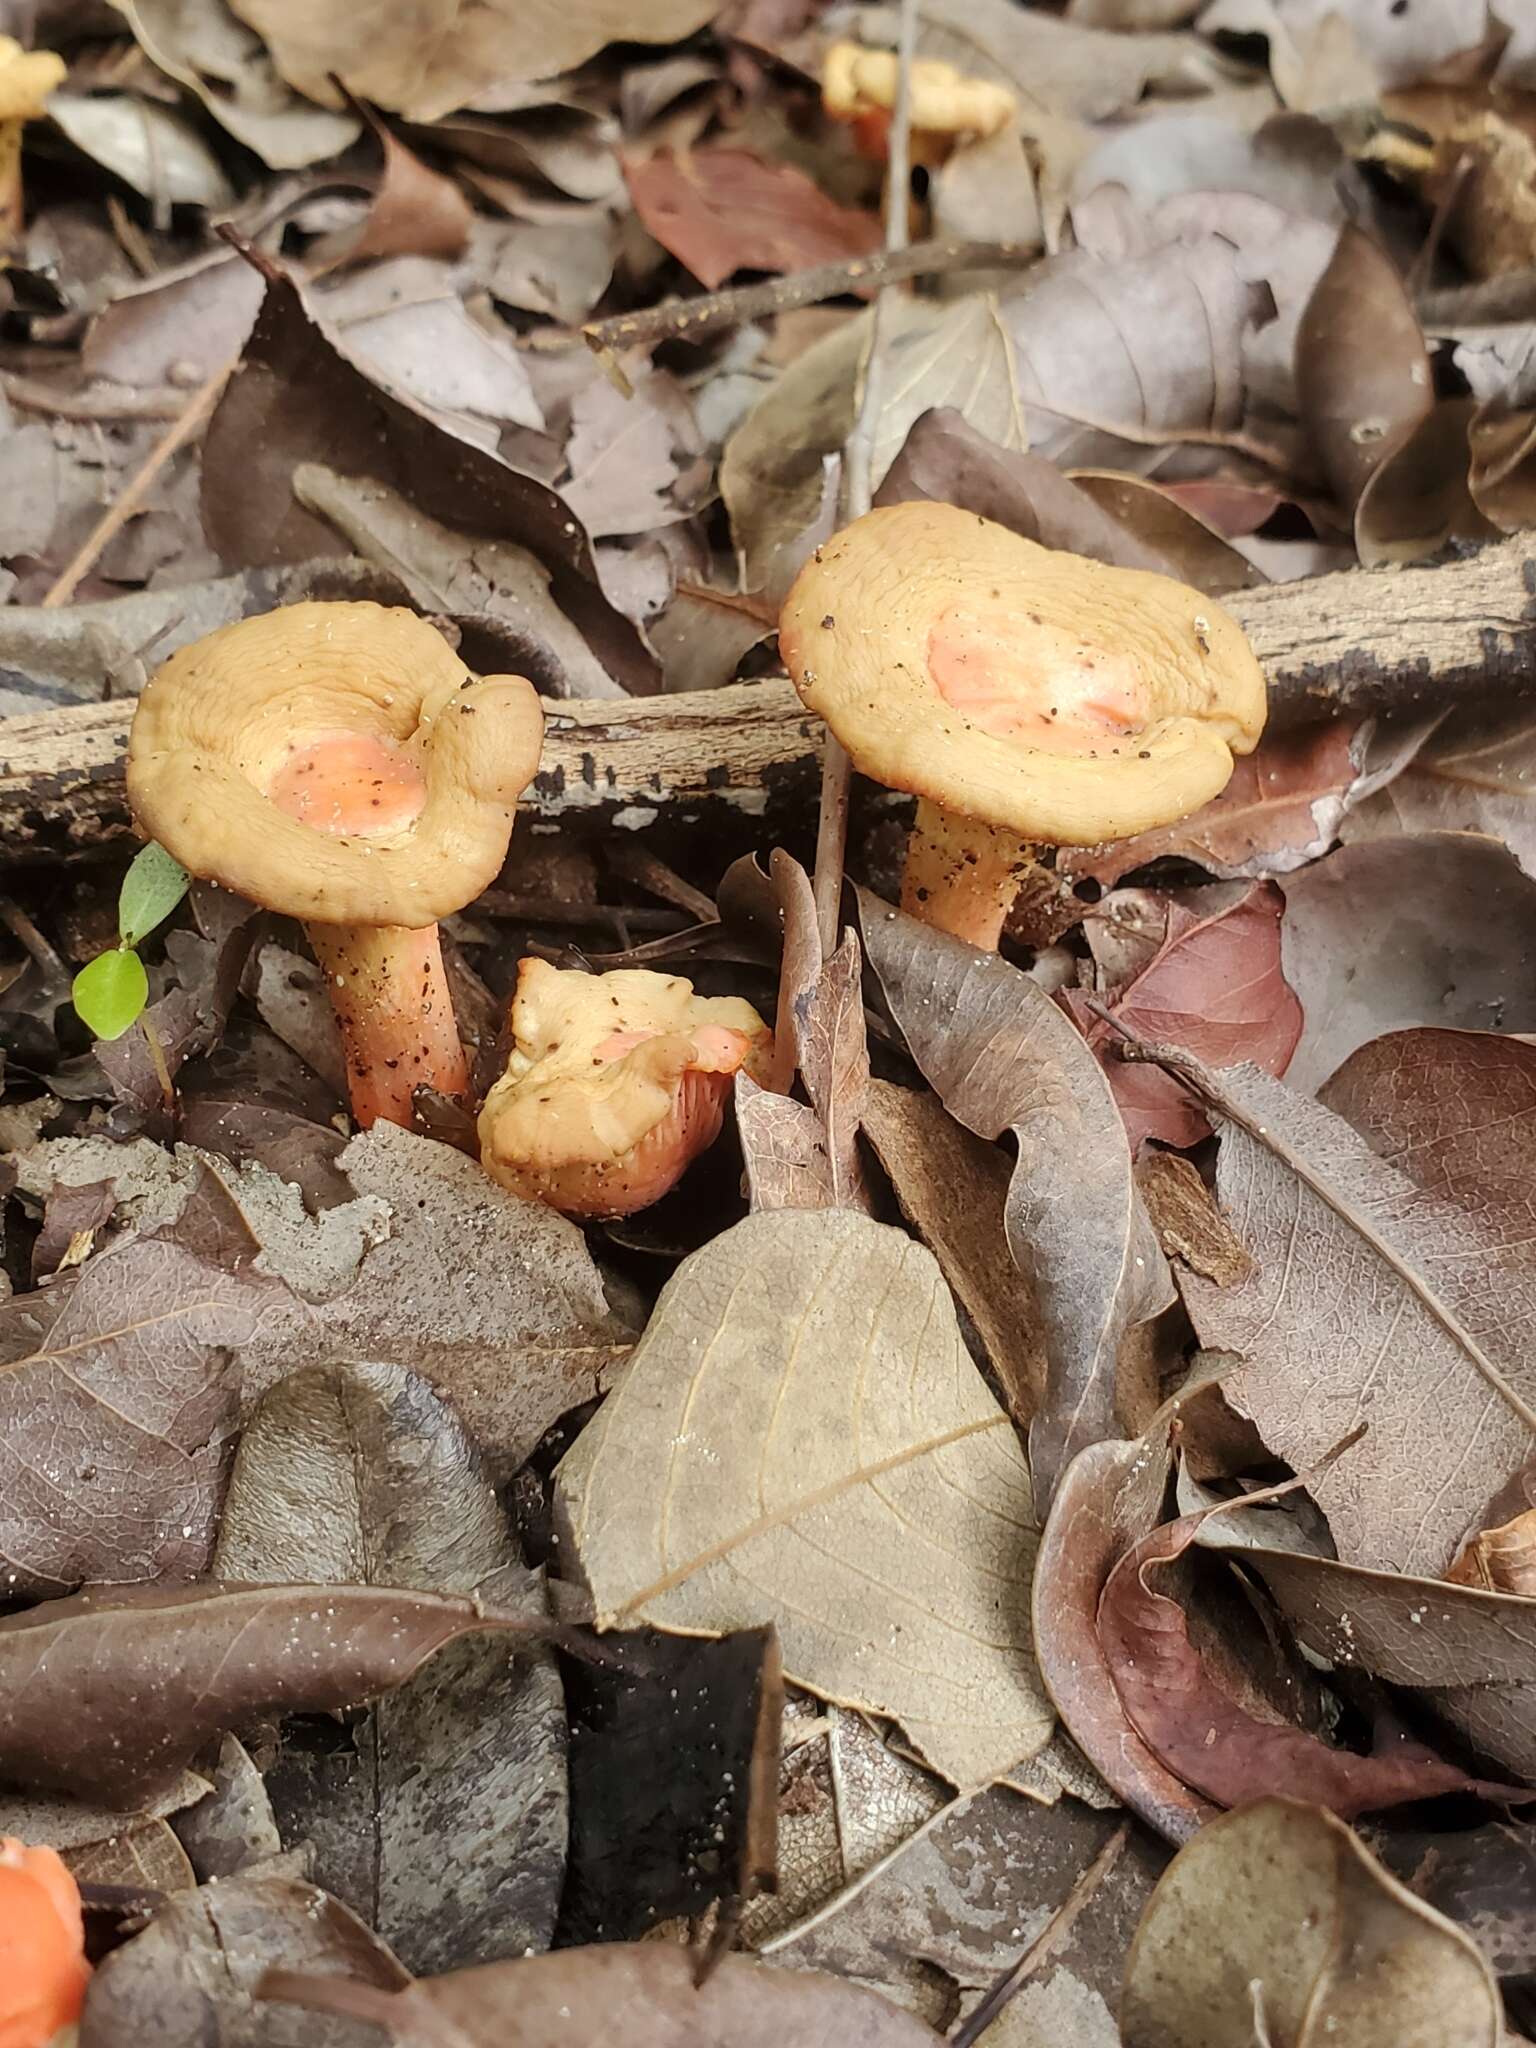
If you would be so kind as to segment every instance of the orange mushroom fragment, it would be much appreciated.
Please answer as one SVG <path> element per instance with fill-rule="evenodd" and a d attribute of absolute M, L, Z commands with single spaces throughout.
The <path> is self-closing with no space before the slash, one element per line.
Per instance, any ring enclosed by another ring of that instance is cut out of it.
<path fill-rule="evenodd" d="M 72 1874 L 52 1847 L 28 1846 L 14 1837 L 0 1837 L 0 2048 L 44 2048 L 79 2017 L 91 1971 L 85 1956 L 80 1895 Z"/>
<path fill-rule="evenodd" d="M 436 921 L 460 909 L 493 880 L 505 859 L 518 799 L 537 770 L 543 723 L 538 695 L 523 677 L 471 677 L 434 628 L 409 611 L 364 603 L 305 603 L 228 626 L 171 656 L 140 697 L 128 745 L 127 790 L 139 825 L 187 867 L 271 909 L 301 918 L 325 976 L 344 1042 L 353 1112 L 363 1127 L 381 1118 L 409 1127 L 416 1087 L 463 1095 L 468 1076 L 442 960 Z"/>
<path fill-rule="evenodd" d="M 766 1085 L 773 1047 L 772 1032 L 742 998 L 700 998 L 686 979 L 642 970 L 618 970 L 597 977 L 530 958 L 521 961 L 510 1018 L 515 1043 L 504 1074 L 489 1093 L 478 1122 L 483 1164 L 489 1174 L 507 1188 L 579 1218 L 613 1217 L 632 1213 L 659 1200 L 719 1134 L 732 1078 L 741 1069 Z"/>
<path fill-rule="evenodd" d="M 1198 809 L 1227 784 L 1236 754 L 1252 751 L 1262 731 L 1267 701 L 1263 674 L 1236 621 L 1215 601 L 1168 577 L 1111 567 L 1037 544 L 957 507 L 923 501 L 874 510 L 830 538 L 803 568 L 782 607 L 778 645 L 805 704 L 824 719 L 862 773 L 919 798 L 901 892 L 904 910 L 983 949 L 995 950 L 1007 912 L 1041 845 L 1093 845 L 1173 822 Z"/>
<path fill-rule="evenodd" d="M 0 244 L 10 249 L 20 244 L 25 228 L 22 170 L 23 131 L 27 122 L 46 114 L 49 97 L 64 82 L 67 68 L 62 57 L 51 51 L 27 51 L 10 36 L 0 36 Z"/>
<path fill-rule="evenodd" d="M 964 134 L 987 138 L 1005 128 L 1017 112 L 1017 100 L 1007 86 L 963 74 L 942 60 L 920 59 L 912 63 L 910 81 L 910 162 L 935 169 Z M 823 59 L 822 86 L 823 109 L 830 118 L 851 123 L 860 148 L 876 160 L 887 155 L 887 137 L 899 87 L 899 64 L 895 53 L 844 40 L 831 44 Z"/>

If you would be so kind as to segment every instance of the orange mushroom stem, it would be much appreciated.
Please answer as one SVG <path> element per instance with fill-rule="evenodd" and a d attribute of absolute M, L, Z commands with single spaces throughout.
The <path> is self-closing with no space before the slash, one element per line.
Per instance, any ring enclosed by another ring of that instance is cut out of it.
<path fill-rule="evenodd" d="M 921 501 L 874 510 L 831 538 L 804 567 L 785 601 L 778 640 L 788 671 L 808 706 L 824 718 L 862 773 L 919 799 L 901 893 L 904 910 L 982 949 L 995 950 L 1009 909 L 1044 846 L 1093 845 L 1181 819 L 1217 794 L 1231 775 L 1234 754 L 1252 750 L 1263 727 L 1264 677 L 1235 620 L 1210 598 L 1165 576 L 1107 566 L 1037 544 L 954 506 Z"/>
<path fill-rule="evenodd" d="M 266 906 L 301 919 L 324 973 L 343 1038 L 354 1115 L 364 1127 L 381 1118 L 409 1126 L 417 1087 L 464 1094 L 468 1075 L 442 961 L 437 921 L 471 901 L 496 876 L 506 855 L 519 795 L 537 770 L 543 714 L 533 687 L 521 677 L 473 678 L 430 624 L 409 612 L 367 604 L 302 604 L 226 627 L 172 656 L 141 696 L 129 743 L 128 790 L 138 822 L 187 867 Z"/>
<path fill-rule="evenodd" d="M 686 978 L 625 969 L 597 977 L 526 958 L 520 964 L 510 1019 L 515 1043 L 505 1072 L 488 1096 L 478 1124 L 486 1172 L 512 1190 L 581 1218 L 631 1214 L 659 1200 L 720 1134 L 733 1076 L 740 1068 L 766 1083 L 773 1047 L 773 1036 L 754 1009 L 740 998 L 698 998 Z"/>
<path fill-rule="evenodd" d="M 44 2048 L 79 2018 L 91 1972 L 85 1957 L 81 1900 L 74 1877 L 52 1847 L 28 1846 L 14 1837 L 0 1837 L 0 2048 Z"/>

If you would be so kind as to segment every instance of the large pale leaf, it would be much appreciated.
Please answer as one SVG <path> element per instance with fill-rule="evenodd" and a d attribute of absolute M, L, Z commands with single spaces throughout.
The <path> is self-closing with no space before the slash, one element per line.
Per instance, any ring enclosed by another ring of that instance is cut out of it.
<path fill-rule="evenodd" d="M 936 1768 L 964 1787 L 986 1782 L 1044 1745 L 1052 1725 L 1029 1650 L 1029 1586 L 1037 1537 L 1028 1476 L 1016 1437 L 966 1353 L 948 1292 L 930 1254 L 898 1232 L 851 1211 L 779 1211 L 753 1215 L 688 1258 L 668 1285 L 622 1382 L 557 1470 L 568 1550 L 590 1581 L 601 1621 L 715 1632 L 771 1621 L 780 1629 L 786 1673 L 815 1692 L 895 1717 Z"/>
<path fill-rule="evenodd" d="M 1530 1453 L 1536 1380 L 1530 1364 L 1536 1320 L 1536 1276 L 1505 1263 L 1491 1286 L 1497 1237 L 1446 1200 L 1421 1191 L 1338 1116 L 1247 1066 L 1222 1073 L 1213 1105 L 1222 1122 L 1217 1193 L 1258 1262 L 1248 1279 L 1223 1289 L 1190 1271 L 1179 1281 L 1201 1341 L 1245 1357 L 1246 1366 L 1223 1383 L 1228 1402 L 1252 1419 L 1269 1448 L 1304 1472 L 1362 1423 L 1366 1436 L 1310 1482 L 1345 1561 L 1386 1569 L 1439 1573 L 1491 1496 Z"/>
<path fill-rule="evenodd" d="M 1487 1963 L 1467 1936 L 1389 1876 L 1343 1823 L 1318 1808 L 1279 1798 L 1259 1801 L 1208 1826 L 1175 1860 L 1159 1884 L 1134 1939 L 1120 2017 L 1125 2048 L 1231 2048 L 1251 2041 L 1312 2048 L 1345 2041 L 1353 2048 L 1494 2048 L 1501 2034 L 1499 1995 Z"/>
<path fill-rule="evenodd" d="M 1085 1444 L 1117 1435 L 1114 1408 L 1116 1355 L 1122 1333 L 1169 1303 L 1168 1272 L 1135 1186 L 1125 1129 L 1106 1078 L 1083 1038 L 1036 982 L 1009 964 L 861 895 L 865 950 L 915 1060 L 954 1118 L 983 1139 L 1013 1132 L 1019 1149 L 1006 1209 L 1007 1240 L 1015 1262 L 1033 1283 L 1045 1335 L 1048 1374 L 1044 1396 L 1030 1430 L 1031 1468 L 1038 1499 L 1046 1502 L 1062 1470 Z"/>

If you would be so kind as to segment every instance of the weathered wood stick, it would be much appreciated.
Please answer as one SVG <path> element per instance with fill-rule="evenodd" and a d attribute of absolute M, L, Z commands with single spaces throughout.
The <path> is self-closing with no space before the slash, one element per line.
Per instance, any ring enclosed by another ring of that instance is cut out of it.
<path fill-rule="evenodd" d="M 1270 680 L 1271 718 L 1277 728 L 1350 713 L 1423 711 L 1427 707 L 1536 696 L 1536 535 L 1514 537 L 1444 566 L 1393 571 L 1353 571 L 1234 594 L 1224 600 L 1244 625 Z M 525 805 L 537 821 L 590 821 L 623 830 L 688 820 L 718 808 L 751 818 L 810 802 L 816 785 L 822 733 L 786 681 L 772 679 L 705 692 L 638 699 L 550 701 L 543 767 Z M 0 722 L 0 863 L 85 854 L 132 834 L 121 769 L 133 704 L 120 700 Z"/>

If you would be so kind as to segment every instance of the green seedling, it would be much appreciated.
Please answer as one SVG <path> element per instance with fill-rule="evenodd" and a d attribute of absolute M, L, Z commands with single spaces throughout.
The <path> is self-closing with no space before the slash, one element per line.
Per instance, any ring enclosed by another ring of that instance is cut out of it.
<path fill-rule="evenodd" d="M 71 991 L 75 1011 L 97 1039 L 117 1040 L 140 1019 L 148 999 L 148 978 L 136 948 L 176 909 L 189 887 L 190 875 L 161 845 L 151 843 L 136 856 L 123 881 L 119 902 L 119 944 L 90 961 L 75 978 Z"/>

